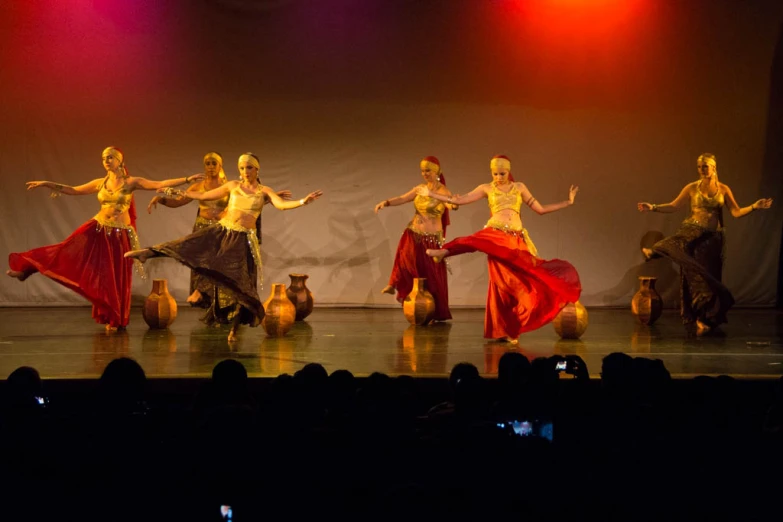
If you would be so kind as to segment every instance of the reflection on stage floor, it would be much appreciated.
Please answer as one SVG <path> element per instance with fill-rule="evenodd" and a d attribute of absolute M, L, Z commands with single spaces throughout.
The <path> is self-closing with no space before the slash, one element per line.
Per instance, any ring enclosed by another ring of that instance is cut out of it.
<path fill-rule="evenodd" d="M 393 375 L 446 376 L 456 363 L 465 361 L 475 364 L 483 375 L 496 375 L 499 357 L 512 349 L 532 358 L 557 354 L 578 354 L 586 361 L 592 377 L 599 377 L 602 357 L 618 350 L 632 355 L 661 359 L 674 377 L 726 374 L 741 377 L 779 377 L 783 372 L 783 311 L 766 309 L 731 310 L 729 324 L 710 335 L 699 339 L 685 330 L 675 310 L 667 310 L 653 327 L 638 325 L 628 309 L 589 308 L 589 327 L 580 340 L 561 340 L 550 325 L 521 336 L 518 346 L 483 338 L 483 309 L 455 309 L 453 321 L 421 327 L 409 325 L 400 309 L 318 308 L 303 322 L 298 322 L 284 338 L 269 338 L 262 328 L 242 328 L 239 343 L 227 343 L 227 327 L 208 328 L 198 321 L 202 311 L 180 305 L 179 316 L 168 330 L 150 330 L 141 318 L 141 309 L 134 309 L 128 330 L 109 334 L 91 320 L 89 308 L 0 308 L 0 378 L 4 378 L 17 367 L 25 365 L 36 367 L 44 378 L 98 378 L 108 362 L 119 356 L 130 356 L 140 362 L 149 377 L 207 377 L 216 363 L 226 357 L 242 361 L 251 376 L 275 376 L 285 372 L 291 374 L 310 362 L 320 362 L 329 372 L 346 368 L 359 377 L 378 371 Z"/>

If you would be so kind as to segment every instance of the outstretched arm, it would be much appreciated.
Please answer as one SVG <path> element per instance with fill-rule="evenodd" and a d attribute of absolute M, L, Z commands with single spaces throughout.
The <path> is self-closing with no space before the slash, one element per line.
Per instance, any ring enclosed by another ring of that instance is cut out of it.
<path fill-rule="evenodd" d="M 671 213 L 680 209 L 688 200 L 692 184 L 689 184 L 684 187 L 676 198 L 672 202 L 658 205 L 645 202 L 639 202 L 637 205 L 637 209 L 641 212 L 653 211 L 654 212 Z"/>
<path fill-rule="evenodd" d="M 103 180 L 103 178 L 99 178 L 82 185 L 76 186 L 72 186 L 46 181 L 32 181 L 26 183 L 27 190 L 32 190 L 36 188 L 50 188 L 53 192 L 53 196 L 58 194 L 75 195 L 88 195 L 98 192 L 100 184 Z"/>
<path fill-rule="evenodd" d="M 557 203 L 542 205 L 534 198 L 524 183 L 518 182 L 518 183 L 523 200 L 533 211 L 540 215 L 546 214 L 560 210 L 574 204 L 575 197 L 580 187 L 573 185 L 572 184 L 569 190 L 569 195 L 567 200 Z"/>
<path fill-rule="evenodd" d="M 289 190 L 280 190 L 282 191 L 277 191 L 277 194 L 281 199 L 286 200 L 290 200 L 292 197 L 292 192 Z M 271 202 L 271 201 L 268 197 L 264 197 L 264 205 L 265 205 Z"/>
<path fill-rule="evenodd" d="M 173 187 L 187 183 L 191 183 L 195 181 L 201 181 L 205 178 L 205 174 L 196 174 L 187 177 L 171 179 L 160 181 L 146 180 L 148 179 L 137 177 L 133 177 L 128 180 L 128 184 L 131 190 L 156 190 L 164 188 Z"/>
<path fill-rule="evenodd" d="M 772 198 L 761 199 L 746 207 L 739 207 L 730 188 L 726 185 L 721 184 L 725 195 L 725 203 L 733 217 L 737 218 L 745 216 L 752 212 L 753 210 L 762 209 L 769 209 L 772 204 Z"/>
<path fill-rule="evenodd" d="M 318 199 L 324 193 L 320 190 L 316 191 L 309 194 L 305 197 L 296 201 L 285 201 L 281 198 L 269 187 L 265 186 L 263 189 L 264 194 L 269 198 L 274 207 L 280 210 L 286 210 L 298 208 Z"/>
<path fill-rule="evenodd" d="M 481 199 L 487 196 L 487 185 L 484 184 L 477 187 L 466 195 L 454 195 L 448 196 L 430 191 L 426 186 L 419 186 L 416 190 L 417 194 L 427 197 L 432 197 L 437 200 L 455 205 L 464 205 L 472 203 Z"/>
<path fill-rule="evenodd" d="M 219 200 L 227 196 L 234 187 L 240 183 L 237 181 L 230 181 L 215 189 L 205 192 L 190 190 L 184 192 L 170 189 L 160 189 L 157 191 L 166 193 L 168 198 L 169 193 L 178 196 L 176 197 L 183 196 L 192 200 L 203 201 Z"/>
<path fill-rule="evenodd" d="M 390 198 L 379 203 L 375 206 L 374 210 L 376 214 L 382 209 L 391 206 L 396 206 L 404 204 L 411 201 L 415 198 L 416 194 L 417 187 L 411 188 L 411 190 L 400 196 Z"/>
<path fill-rule="evenodd" d="M 177 208 L 185 205 L 191 202 L 193 200 L 182 195 L 183 196 L 175 197 L 156 196 L 152 198 L 147 208 L 149 214 L 152 210 L 156 208 L 158 203 L 169 208 Z"/>

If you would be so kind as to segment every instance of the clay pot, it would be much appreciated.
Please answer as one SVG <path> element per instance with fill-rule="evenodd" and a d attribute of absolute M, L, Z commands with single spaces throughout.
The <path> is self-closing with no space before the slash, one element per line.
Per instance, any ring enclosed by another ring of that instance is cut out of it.
<path fill-rule="evenodd" d="M 154 279 L 152 290 L 145 301 L 142 311 L 143 318 L 150 328 L 159 329 L 167 328 L 173 323 L 177 316 L 177 306 L 176 302 L 169 292 L 167 286 L 167 280 L 163 279 Z"/>
<path fill-rule="evenodd" d="M 291 279 L 291 283 L 287 289 L 286 294 L 289 300 L 294 304 L 296 311 L 295 320 L 300 322 L 312 313 L 314 303 L 312 293 L 307 287 L 305 283 L 309 276 L 304 274 L 288 274 Z"/>
<path fill-rule="evenodd" d="M 410 323 L 418 326 L 427 325 L 432 321 L 435 313 L 435 301 L 432 295 L 425 287 L 426 278 L 414 278 L 412 290 L 403 301 L 403 311 L 406 318 Z"/>
<path fill-rule="evenodd" d="M 562 339 L 578 339 L 586 331 L 588 324 L 588 314 L 586 308 L 578 301 L 575 303 L 568 303 L 553 320 L 553 325 L 556 332 Z"/>
<path fill-rule="evenodd" d="M 633 296 L 631 304 L 632 313 L 638 320 L 642 324 L 649 326 L 653 324 L 661 315 L 663 307 L 662 299 L 655 289 L 656 277 L 639 277 L 640 284 L 640 288 L 637 293 Z"/>
<path fill-rule="evenodd" d="M 267 334 L 272 337 L 284 336 L 291 328 L 295 321 L 296 308 L 286 295 L 286 289 L 284 284 L 273 284 L 270 296 L 263 304 L 265 312 L 265 315 L 262 321 L 262 325 Z"/>

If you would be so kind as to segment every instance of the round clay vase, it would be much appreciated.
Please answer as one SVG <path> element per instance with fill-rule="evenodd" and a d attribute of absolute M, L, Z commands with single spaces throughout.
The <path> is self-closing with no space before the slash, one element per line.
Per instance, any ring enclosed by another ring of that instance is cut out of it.
<path fill-rule="evenodd" d="M 152 290 L 145 301 L 142 311 L 143 318 L 150 328 L 157 329 L 162 329 L 167 328 L 173 323 L 177 316 L 177 306 L 176 302 L 169 292 L 167 286 L 167 280 L 163 279 L 154 279 Z"/>
<path fill-rule="evenodd" d="M 581 337 L 587 329 L 588 323 L 588 313 L 585 307 L 578 301 L 575 303 L 568 303 L 553 320 L 553 325 L 556 332 L 562 339 L 577 339 Z"/>
<path fill-rule="evenodd" d="M 663 307 L 662 299 L 655 289 L 656 277 L 639 277 L 640 284 L 640 288 L 632 298 L 631 307 L 633 315 L 637 318 L 640 323 L 645 325 L 650 326 L 660 317 Z"/>
<path fill-rule="evenodd" d="M 425 287 L 426 278 L 414 278 L 413 283 L 413 288 L 403 302 L 403 311 L 406 318 L 411 324 L 420 326 L 429 324 L 433 319 L 435 312 L 435 301 L 432 295 Z"/>
<path fill-rule="evenodd" d="M 296 309 L 294 304 L 287 298 L 285 284 L 272 284 L 272 289 L 269 298 L 263 303 L 265 315 L 262 321 L 262 325 L 267 334 L 272 337 L 277 337 L 284 336 L 291 328 L 295 321 Z"/>
<path fill-rule="evenodd" d="M 286 291 L 287 298 L 294 304 L 296 311 L 295 321 L 299 321 L 303 320 L 312 313 L 314 303 L 312 293 L 307 287 L 305 283 L 309 276 L 304 274 L 289 274 L 291 282 Z"/>

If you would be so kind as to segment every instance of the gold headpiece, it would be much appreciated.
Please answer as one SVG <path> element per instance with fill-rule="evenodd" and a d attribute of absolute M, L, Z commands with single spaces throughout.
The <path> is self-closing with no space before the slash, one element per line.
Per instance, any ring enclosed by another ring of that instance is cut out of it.
<path fill-rule="evenodd" d="M 506 170 L 511 170 L 511 164 L 509 159 L 504 157 L 496 157 L 491 159 L 490 165 L 491 169 Z"/>
<path fill-rule="evenodd" d="M 260 169 L 260 165 L 257 158 L 251 154 L 249 153 L 245 153 L 247 154 L 242 154 L 239 158 L 238 163 L 244 162 L 248 162 L 249 164 L 253 166 L 257 169 Z"/>
<path fill-rule="evenodd" d="M 205 164 L 208 159 L 214 159 L 218 165 L 219 179 L 224 183 L 228 180 L 223 169 L 223 160 L 220 154 L 213 152 L 209 152 L 204 156 L 203 161 Z"/>

